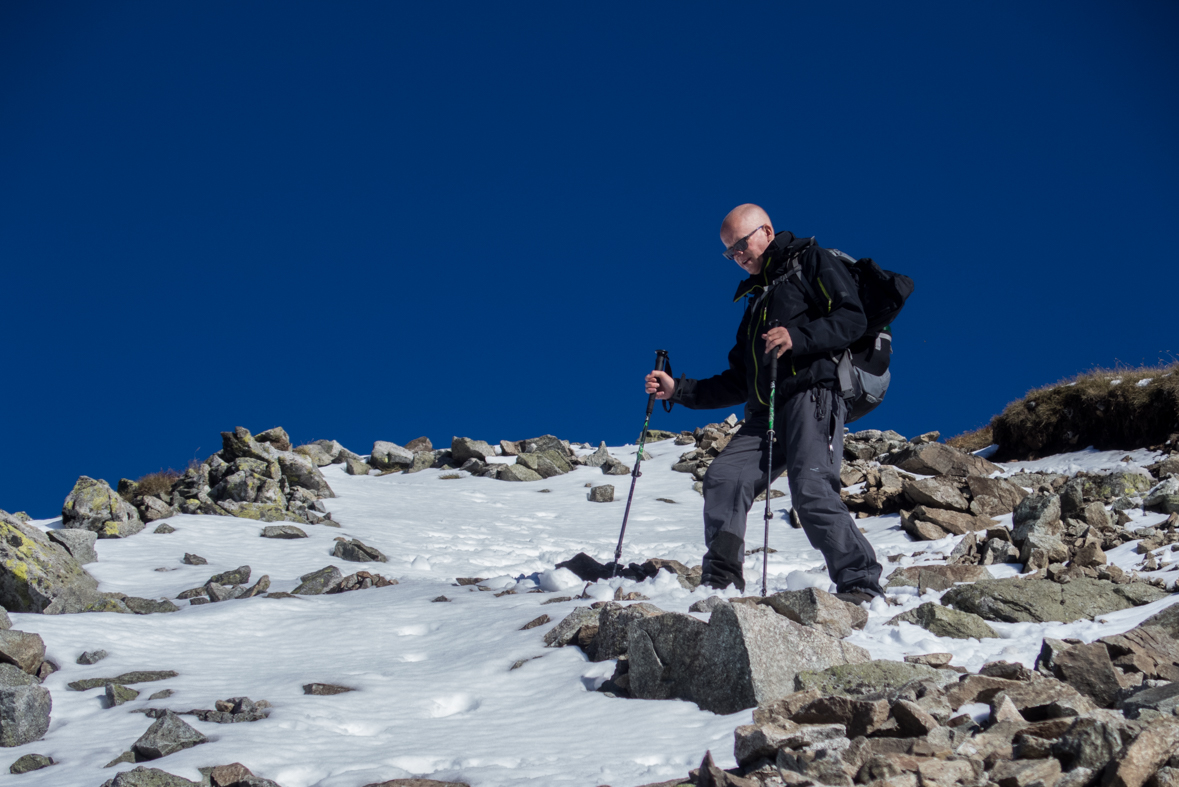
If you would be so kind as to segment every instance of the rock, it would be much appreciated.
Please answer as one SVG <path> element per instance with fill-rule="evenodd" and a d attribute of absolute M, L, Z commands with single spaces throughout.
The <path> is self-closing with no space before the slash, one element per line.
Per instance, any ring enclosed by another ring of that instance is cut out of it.
<path fill-rule="evenodd" d="M 50 692 L 38 683 L 38 679 L 9 664 L 0 664 L 0 746 L 5 747 L 19 746 L 39 739 L 45 734 L 49 727 L 52 704 Z"/>
<path fill-rule="evenodd" d="M 613 602 L 607 602 L 599 611 L 598 632 L 594 642 L 594 651 L 590 659 L 594 661 L 604 661 L 617 658 L 627 653 L 629 646 L 628 628 L 632 621 L 664 614 L 664 611 L 649 603 L 639 603 L 626 606 Z"/>
<path fill-rule="evenodd" d="M 916 505 L 923 505 L 939 509 L 948 509 L 961 512 L 969 512 L 969 502 L 959 491 L 956 484 L 952 479 L 944 477 L 937 477 L 915 480 L 904 479 L 903 490 L 906 497 Z"/>
<path fill-rule="evenodd" d="M 975 514 L 992 517 L 1013 512 L 1020 502 L 1029 495 L 1027 491 L 1005 479 L 999 478 L 989 478 L 977 475 L 970 475 L 966 479 L 972 497 L 971 510 Z"/>
<path fill-rule="evenodd" d="M 997 707 L 1004 697 L 1009 698 L 1022 716 L 1029 721 L 1078 716 L 1095 710 L 1095 705 L 1070 686 L 1053 679 L 1045 679 L 1006 687 L 992 697 L 990 701 L 993 707 Z"/>
<path fill-rule="evenodd" d="M 338 444 L 333 441 L 321 441 L 319 442 L 299 446 L 293 450 L 297 453 L 307 457 L 318 467 L 324 467 L 334 463 L 338 454 Z"/>
<path fill-rule="evenodd" d="M 498 465 L 498 472 L 496 477 L 500 480 L 507 481 L 521 482 L 536 481 L 542 480 L 542 476 L 525 465 L 519 464 L 509 464 L 505 465 Z"/>
<path fill-rule="evenodd" d="M 949 533 L 933 523 L 913 517 L 902 511 L 901 516 L 901 527 L 916 540 L 935 541 L 947 537 Z"/>
<path fill-rule="evenodd" d="M 1020 560 L 1028 571 L 1042 569 L 1053 563 L 1063 563 L 1069 559 L 1069 550 L 1058 537 L 1039 533 L 1032 533 L 1023 540 L 1020 550 Z"/>
<path fill-rule="evenodd" d="M 538 474 L 542 478 L 548 478 L 567 473 L 571 471 L 572 467 L 563 451 L 551 450 L 537 452 L 521 453 L 516 456 L 516 464 L 524 466 Z"/>
<path fill-rule="evenodd" d="M 724 597 L 718 596 L 711 596 L 694 602 L 689 608 L 689 612 L 704 613 L 710 613 L 718 606 L 727 603 Z"/>
<path fill-rule="evenodd" d="M 140 615 L 175 612 L 180 610 L 177 606 L 167 599 L 147 599 L 135 597 L 126 597 L 121 600 L 131 613 Z"/>
<path fill-rule="evenodd" d="M 46 533 L 50 541 L 61 545 L 80 564 L 85 564 L 96 562 L 98 558 L 95 548 L 97 534 L 88 530 L 72 529 L 63 529 L 61 530 L 51 530 Z"/>
<path fill-rule="evenodd" d="M 157 769 L 140 766 L 130 771 L 120 772 L 111 780 L 105 783 L 102 787 L 201 787 L 201 782 L 195 782 Z M 136 755 L 132 752 L 128 752 L 105 766 L 110 767 L 125 762 L 137 762 Z"/>
<path fill-rule="evenodd" d="M 587 495 L 587 499 L 592 502 L 613 502 L 614 498 L 614 489 L 613 485 L 607 484 L 592 487 Z"/>
<path fill-rule="evenodd" d="M 960 564 L 954 565 L 915 566 L 898 569 L 891 574 L 886 587 L 912 586 L 917 587 L 920 595 L 929 589 L 937 591 L 948 590 L 957 583 L 971 583 L 994 578 L 992 574 L 984 567 L 971 565 Z"/>
<path fill-rule="evenodd" d="M 990 779 L 1001 787 L 1053 787 L 1061 774 L 1061 765 L 1055 758 L 1029 760 L 1004 760 L 997 763 L 990 773 Z"/>
<path fill-rule="evenodd" d="M 339 569 L 334 566 L 329 565 L 317 571 L 302 575 L 300 579 L 301 584 L 291 592 L 296 595 L 313 595 L 324 594 L 335 588 L 342 581 L 343 576 Z"/>
<path fill-rule="evenodd" d="M 292 451 L 292 446 L 289 436 L 282 427 L 275 427 L 259 433 L 253 437 L 257 442 L 268 443 L 280 451 Z"/>
<path fill-rule="evenodd" d="M 80 665 L 92 665 L 105 658 L 109 655 L 106 650 L 99 649 L 99 650 L 83 652 L 77 659 L 76 663 Z"/>
<path fill-rule="evenodd" d="M 177 511 L 165 501 L 157 497 L 150 495 L 144 495 L 137 506 L 141 518 L 145 523 L 150 523 L 176 515 Z"/>
<path fill-rule="evenodd" d="M 34 674 L 45 657 L 45 645 L 41 637 L 36 634 L 9 629 L 0 631 L 0 662 L 12 664 L 29 674 Z"/>
<path fill-rule="evenodd" d="M 779 592 L 763 599 L 759 602 L 800 625 L 816 627 L 829 636 L 840 639 L 851 635 L 855 629 L 863 628 L 867 621 L 867 613 L 860 607 L 843 602 L 825 591 L 813 587 L 801 590 Z"/>
<path fill-rule="evenodd" d="M 149 728 L 132 746 L 132 750 L 140 757 L 147 760 L 158 759 L 181 750 L 205 743 L 209 740 L 202 734 L 183 721 L 176 714 L 169 710 L 152 724 Z"/>
<path fill-rule="evenodd" d="M 344 467 L 345 471 L 348 475 L 359 476 L 364 476 L 368 475 L 371 469 L 370 465 L 362 460 L 348 458 L 344 460 Z"/>
<path fill-rule="evenodd" d="M 1106 771 L 1101 783 L 1103 787 L 1142 787 L 1172 756 L 1179 748 L 1179 721 L 1171 720 L 1158 720 L 1145 729 L 1137 738 L 1124 749 Z"/>
<path fill-rule="evenodd" d="M 329 696 L 350 692 L 356 690 L 349 687 L 334 684 L 316 683 L 309 683 L 302 686 L 304 695 Z"/>
<path fill-rule="evenodd" d="M 592 454 L 581 457 L 580 461 L 582 465 L 593 467 L 600 467 L 615 459 L 610 454 L 604 441 L 602 441 L 598 449 Z"/>
<path fill-rule="evenodd" d="M 951 447 L 942 443 L 928 443 L 930 444 L 905 446 L 886 458 L 884 462 L 915 474 L 935 476 L 942 475 L 965 476 L 989 476 L 1003 469 L 984 459 Z"/>
<path fill-rule="evenodd" d="M 1119 585 L 1095 579 L 1079 578 L 1065 584 L 1033 579 L 1006 578 L 979 581 L 974 584 L 957 586 L 947 591 L 941 600 L 945 605 L 976 614 L 988 620 L 1007 622 L 1072 622 L 1143 604 L 1166 597 L 1166 592 L 1147 585 Z"/>
<path fill-rule="evenodd" d="M 943 530 L 954 535 L 964 535 L 971 532 L 984 531 L 998 524 L 996 520 L 981 516 L 950 510 L 931 508 L 920 504 L 913 511 L 911 516 L 917 519 L 935 524 Z"/>
<path fill-rule="evenodd" d="M 42 612 L 48 615 L 94 612 L 113 612 L 127 614 L 131 612 L 122 600 L 126 597 L 118 593 L 103 593 L 96 590 L 91 586 L 79 584 L 70 587 L 61 592 Z"/>
<path fill-rule="evenodd" d="M 1094 567 L 1107 564 L 1107 558 L 1099 543 L 1091 541 L 1081 546 L 1073 555 L 1072 564 L 1081 567 Z"/>
<path fill-rule="evenodd" d="M 1012 538 L 1017 545 L 1022 544 L 1031 534 L 1054 536 L 1059 537 L 1063 532 L 1063 525 L 1061 521 L 1060 500 L 1058 496 L 1053 494 L 1034 494 L 1027 497 L 1017 506 L 1013 514 L 1013 525 Z"/>
<path fill-rule="evenodd" d="M 748 765 L 762 759 L 774 759 L 778 749 L 797 735 L 798 726 L 791 722 L 785 722 L 786 726 L 781 726 L 774 724 L 754 724 L 738 726 L 734 731 L 734 755 L 739 765 Z M 887 716 L 887 704 L 884 710 Z"/>
<path fill-rule="evenodd" d="M 369 546 L 356 539 L 349 540 L 337 537 L 332 555 L 341 559 L 352 562 L 388 562 L 388 558 L 374 547 Z"/>
<path fill-rule="evenodd" d="M 629 628 L 630 691 L 633 697 L 653 699 L 679 698 L 693 701 L 702 709 L 724 714 L 770 702 L 793 692 L 796 675 L 802 671 L 865 661 L 869 658 L 866 651 L 796 623 L 760 605 L 726 604 L 717 607 L 706 624 L 688 615 L 670 613 L 633 621 Z"/>
<path fill-rule="evenodd" d="M 286 539 L 308 538 L 307 533 L 298 527 L 293 525 L 278 525 L 264 527 L 261 533 L 261 537 L 267 538 Z"/>
<path fill-rule="evenodd" d="M 951 609 L 935 602 L 927 602 L 914 609 L 898 615 L 888 621 L 888 625 L 896 625 L 903 621 L 919 626 L 938 636 L 960 639 L 968 639 L 999 638 L 998 634 L 978 615 Z"/>
<path fill-rule="evenodd" d="M 867 700 L 838 696 L 820 696 L 797 710 L 789 719 L 796 724 L 839 724 L 845 726 L 847 737 L 852 738 L 870 735 L 884 725 L 888 719 L 890 712 L 889 703 L 883 700 Z"/>
<path fill-rule="evenodd" d="M 105 687 L 105 691 L 108 707 L 114 707 L 135 699 L 139 696 L 139 691 L 114 683 L 108 683 Z"/>
<path fill-rule="evenodd" d="M 916 703 L 908 700 L 899 700 L 892 705 L 891 711 L 898 724 L 901 734 L 907 737 L 924 737 L 940 726 L 935 718 Z"/>
<path fill-rule="evenodd" d="M 949 665 L 952 660 L 953 654 L 949 653 L 931 653 L 927 654 L 906 655 L 904 658 L 905 663 L 919 664 L 936 668 L 943 668 Z"/>
<path fill-rule="evenodd" d="M 166 523 L 162 523 L 153 530 L 153 533 L 160 534 L 167 534 L 176 532 L 176 529 Z"/>
<path fill-rule="evenodd" d="M 143 529 L 144 525 L 135 507 L 122 498 L 104 481 L 81 476 L 66 499 L 62 511 L 62 522 L 64 528 L 83 529 L 94 532 L 101 538 L 120 538 L 136 534 Z"/>
<path fill-rule="evenodd" d="M 573 642 L 582 628 L 589 626 L 597 627 L 599 623 L 600 609 L 594 609 L 590 607 L 577 607 L 553 628 L 545 634 L 543 640 L 546 647 L 563 647 Z"/>
<path fill-rule="evenodd" d="M 249 565 L 244 565 L 232 570 L 213 575 L 208 581 L 222 585 L 232 586 L 233 585 L 240 585 L 248 583 L 251 575 L 251 569 Z"/>
<path fill-rule="evenodd" d="M 612 475 L 616 476 L 627 475 L 631 474 L 632 468 L 620 460 L 612 457 L 608 462 L 602 464 L 601 469 L 602 473 L 606 475 Z"/>
<path fill-rule="evenodd" d="M 32 753 L 24 755 L 15 761 L 9 768 L 9 772 L 13 774 L 21 774 L 30 772 L 54 765 L 55 761 L 50 757 L 44 755 Z"/>
<path fill-rule="evenodd" d="M 390 442 L 382 441 L 376 441 L 373 446 L 368 463 L 371 467 L 381 470 L 395 470 L 406 469 L 414 464 L 414 451 Z"/>
<path fill-rule="evenodd" d="M 1078 769 L 1090 771 L 1101 771 L 1121 750 L 1123 745 L 1120 731 L 1123 725 L 1114 724 L 1106 720 L 1089 717 L 1078 717 L 1052 746 L 1052 753 L 1069 772 Z"/>
<path fill-rule="evenodd" d="M 1139 690 L 1122 700 L 1118 705 L 1127 718 L 1138 719 L 1144 710 L 1155 711 L 1164 715 L 1179 715 L 1176 711 L 1179 710 L 1179 682 L 1169 682 L 1161 685 Z"/>
<path fill-rule="evenodd" d="M 182 563 L 189 565 L 207 565 L 208 561 L 203 557 L 193 553 L 185 553 L 182 559 Z"/>
<path fill-rule="evenodd" d="M 75 691 L 84 691 L 105 686 L 110 683 L 125 685 L 157 681 L 177 677 L 178 672 L 167 670 L 165 671 L 135 671 L 126 673 L 110 678 L 90 678 L 72 682 L 67 685 L 69 689 Z"/>
<path fill-rule="evenodd" d="M 943 671 L 922 665 L 883 660 L 876 660 L 829 667 L 820 671 L 808 671 L 800 672 L 795 682 L 797 691 L 816 690 L 822 694 L 852 697 L 882 697 L 894 695 L 904 686 L 915 681 L 931 679 L 944 683 L 954 680 L 958 677 L 956 673 Z"/>
<path fill-rule="evenodd" d="M 1052 661 L 1052 670 L 1057 677 L 1091 699 L 1098 707 L 1107 708 L 1112 707 L 1123 687 L 1105 646 L 1099 642 L 1085 645 L 1073 645 L 1060 653 L 1054 654 Z"/>
<path fill-rule="evenodd" d="M 483 460 L 487 457 L 496 455 L 494 449 L 486 442 L 468 438 L 454 437 L 452 441 L 451 450 L 453 461 L 459 467 L 469 459 L 474 458 Z"/>
<path fill-rule="evenodd" d="M 300 454 L 292 452 L 278 452 L 277 461 L 283 477 L 292 485 L 311 491 L 318 498 L 334 498 L 335 494 L 328 484 L 315 462 Z"/>

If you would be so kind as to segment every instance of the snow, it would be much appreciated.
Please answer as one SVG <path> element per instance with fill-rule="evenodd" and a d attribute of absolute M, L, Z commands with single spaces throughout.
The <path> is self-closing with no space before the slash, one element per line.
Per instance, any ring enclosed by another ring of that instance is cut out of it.
<path fill-rule="evenodd" d="M 33 751 L 51 756 L 60 764 L 22 776 L 22 784 L 95 787 L 131 765 L 102 768 L 130 746 L 151 724 L 136 708 L 213 708 L 215 700 L 244 695 L 273 702 L 272 716 L 260 722 L 219 725 L 183 717 L 211 740 L 148 765 L 199 780 L 197 767 L 238 761 L 287 787 L 353 787 L 404 776 L 462 780 L 476 787 L 504 785 L 637 785 L 685 776 L 709 749 L 721 767 L 733 766 L 732 730 L 751 721 L 751 710 L 720 717 L 687 702 L 614 699 L 593 690 L 613 673 L 614 662 L 590 663 L 578 648 L 546 649 L 541 638 L 555 623 L 588 599 L 543 604 L 558 595 L 579 596 L 586 584 L 555 564 L 583 550 L 604 562 L 614 555 L 629 477 L 612 478 L 618 502 L 603 505 L 586 500 L 586 483 L 603 483 L 599 469 L 583 467 L 543 482 L 513 483 L 466 476 L 445 480 L 439 471 L 355 477 L 332 465 L 322 470 L 338 497 L 324 502 L 342 528 L 308 526 L 306 540 L 260 539 L 261 523 L 232 518 L 181 515 L 167 520 L 177 532 L 98 541 L 99 561 L 87 567 L 105 589 L 154 599 L 202 585 L 212 574 L 245 565 L 271 578 L 271 591 L 291 591 L 303 575 L 333 563 L 347 573 L 362 569 L 400 580 L 398 585 L 329 596 L 241 600 L 181 608 L 177 613 L 143 616 L 102 613 L 61 616 L 11 614 L 15 628 L 40 634 L 61 670 L 45 680 L 54 700 L 52 723 L 44 740 L 6 750 L 10 761 Z M 1127 630 L 1179 597 L 1073 624 L 993 624 L 1001 638 L 983 641 L 942 639 L 912 625 L 887 626 L 889 618 L 941 595 L 905 588 L 891 594 L 900 606 L 873 601 L 866 628 L 848 639 L 882 659 L 931 652 L 953 652 L 954 663 L 974 670 L 997 658 L 1033 665 L 1043 636 L 1087 640 Z M 670 469 L 684 449 L 669 442 L 654 443 L 644 461 L 627 530 L 624 561 L 660 557 L 696 565 L 704 551 L 700 499 L 689 476 Z M 768 559 L 770 592 L 811 586 L 832 590 L 821 556 L 789 522 L 786 479 L 778 480 Z M 961 537 L 912 543 L 893 515 L 858 520 L 886 569 L 943 562 Z M 662 609 L 681 612 L 716 590 L 687 591 L 667 572 L 641 583 L 620 579 L 588 586 L 591 601 L 637 589 Z M 131 670 L 177 670 L 176 679 L 136 685 L 141 697 L 118 708 L 104 709 L 101 690 L 69 692 L 67 682 Z M 1124 467 L 1123 452 L 1086 451 L 1003 467 L 1007 475 L 1019 469 L 1056 472 Z M 389 563 L 352 564 L 330 557 L 335 537 L 357 538 L 389 555 Z M 340 683 L 357 691 L 334 696 L 305 696 L 301 686 L 311 682 Z M 1110 560 L 1129 570 L 1141 563 L 1132 543 L 1110 551 Z M 748 556 L 744 571 L 752 593 L 760 580 L 762 553 Z M 750 511 L 748 548 L 760 546 L 762 509 Z M 78 654 L 101 648 L 111 655 L 94 666 L 76 665 Z M 457 577 L 483 577 L 493 593 L 455 584 Z M 191 566 L 180 562 L 186 552 L 200 554 L 209 565 Z M 637 447 L 622 446 L 610 451 L 631 464 Z M 1150 526 L 1161 517 L 1139 513 L 1131 528 Z M 553 622 L 522 632 L 521 627 L 544 613 Z M 993 576 L 1015 576 L 1019 566 L 993 566 Z M 176 694 L 151 702 L 147 696 L 166 687 Z M 1137 464 L 1149 463 L 1149 452 L 1130 452 Z"/>
<path fill-rule="evenodd" d="M 1166 454 L 1146 449 L 1137 449 L 1129 451 L 1099 451 L 1091 446 L 1083 450 L 1060 454 L 1031 461 L 1006 462 L 1000 465 L 1004 470 L 1001 475 L 1006 477 L 1019 472 L 1036 473 L 1055 473 L 1072 475 L 1081 472 L 1093 473 L 1114 470 L 1120 470 L 1148 475 L 1143 467 L 1159 461 Z M 1126 457 L 1130 458 L 1128 462 L 1123 461 Z"/>

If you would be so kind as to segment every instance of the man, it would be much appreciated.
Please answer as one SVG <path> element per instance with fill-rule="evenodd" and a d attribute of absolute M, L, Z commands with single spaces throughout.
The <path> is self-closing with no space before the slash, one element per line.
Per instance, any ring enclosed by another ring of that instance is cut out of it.
<path fill-rule="evenodd" d="M 859 603 L 884 594 L 879 582 L 881 567 L 869 542 L 858 529 L 839 496 L 845 404 L 837 391 L 836 365 L 830 355 L 847 347 L 864 332 L 867 323 L 854 283 L 844 264 L 812 239 L 797 238 L 790 232 L 776 233 L 764 209 L 744 203 L 726 215 L 720 231 L 725 255 L 750 275 L 737 289 L 734 301 L 750 297 L 724 372 L 705 379 L 675 379 L 657 370 L 646 376 L 646 391 L 697 410 L 745 405 L 745 423 L 709 468 L 703 480 L 706 553 L 703 562 L 703 582 L 718 589 L 733 585 L 744 591 L 743 567 L 746 520 L 754 498 L 765 490 L 770 351 L 779 355 L 775 424 L 774 478 L 786 470 L 794 509 L 812 546 L 821 551 L 840 598 Z M 785 275 L 797 261 L 800 275 Z"/>

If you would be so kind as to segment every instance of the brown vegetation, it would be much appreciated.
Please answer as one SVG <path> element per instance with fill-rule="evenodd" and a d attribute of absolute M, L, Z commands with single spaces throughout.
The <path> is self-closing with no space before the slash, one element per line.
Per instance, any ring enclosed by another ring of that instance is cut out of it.
<path fill-rule="evenodd" d="M 992 426 L 988 425 L 981 428 L 963 433 L 946 440 L 946 444 L 967 452 L 974 452 L 990 446 L 994 443 Z"/>
<path fill-rule="evenodd" d="M 172 486 L 176 480 L 180 478 L 182 474 L 172 469 L 168 469 L 146 475 L 136 480 L 135 495 L 140 497 L 149 495 L 157 497 L 166 501 L 170 499 Z"/>
<path fill-rule="evenodd" d="M 1179 432 L 1179 362 L 1168 365 L 1130 369 L 1096 369 L 1050 386 L 1032 390 L 1022 399 L 1011 403 L 990 422 L 994 442 L 1000 446 L 994 460 L 1027 459 L 1094 446 L 1100 450 L 1122 450 L 1163 445 Z"/>

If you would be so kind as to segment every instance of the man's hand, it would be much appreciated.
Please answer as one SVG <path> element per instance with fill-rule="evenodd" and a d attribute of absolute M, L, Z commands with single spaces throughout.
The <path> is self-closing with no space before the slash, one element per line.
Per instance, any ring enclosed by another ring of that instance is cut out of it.
<path fill-rule="evenodd" d="M 767 333 L 761 335 L 766 342 L 766 354 L 777 347 L 777 357 L 780 358 L 786 352 L 791 349 L 793 345 L 791 337 L 787 329 L 780 327 L 771 328 Z"/>
<path fill-rule="evenodd" d="M 673 394 L 675 389 L 675 380 L 663 371 L 653 371 L 645 377 L 646 389 L 647 394 L 655 393 L 657 399 L 663 400 L 669 399 Z"/>

